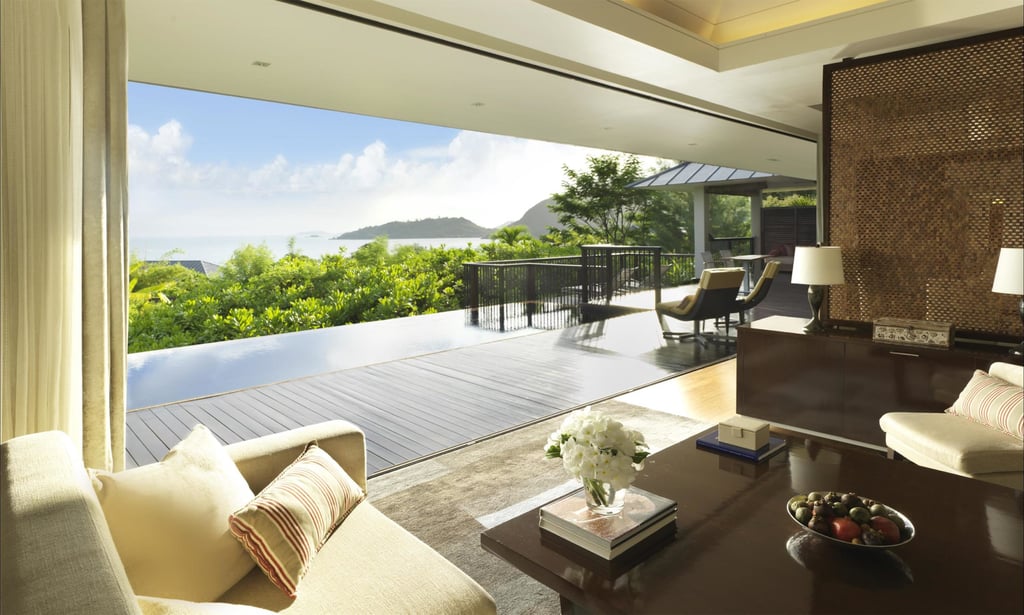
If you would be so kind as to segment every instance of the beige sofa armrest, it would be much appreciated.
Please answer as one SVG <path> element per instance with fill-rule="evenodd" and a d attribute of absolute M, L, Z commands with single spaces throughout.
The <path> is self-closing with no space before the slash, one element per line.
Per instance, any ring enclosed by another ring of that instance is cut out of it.
<path fill-rule="evenodd" d="M 59 615 L 90 613 L 142 615 L 116 549 L 100 505 L 82 461 L 80 452 L 64 432 L 50 431 L 12 438 L 0 446 L 0 592 L 3 613 Z"/>
<path fill-rule="evenodd" d="M 295 460 L 310 441 L 317 441 L 319 446 L 341 465 L 350 476 L 365 490 L 366 486 L 366 463 L 364 434 L 358 427 L 344 420 L 333 420 L 228 445 L 226 449 L 249 484 L 254 493 L 258 493 L 267 485 L 286 467 Z"/>

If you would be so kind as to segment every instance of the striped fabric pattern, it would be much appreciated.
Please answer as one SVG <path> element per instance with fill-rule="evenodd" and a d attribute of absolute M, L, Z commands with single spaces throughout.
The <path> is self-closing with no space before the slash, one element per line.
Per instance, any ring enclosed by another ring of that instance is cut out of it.
<path fill-rule="evenodd" d="M 230 530 L 272 582 L 291 597 L 295 597 L 299 583 L 314 557 L 336 528 L 366 495 L 359 485 L 326 453 L 312 442 L 298 458 L 248 504 L 229 517 Z"/>
<path fill-rule="evenodd" d="M 983 371 L 976 370 L 971 380 L 962 391 L 953 406 L 947 410 L 948 413 L 960 415 L 995 428 L 1024 440 L 1024 389 L 1006 381 L 990 376 Z"/>

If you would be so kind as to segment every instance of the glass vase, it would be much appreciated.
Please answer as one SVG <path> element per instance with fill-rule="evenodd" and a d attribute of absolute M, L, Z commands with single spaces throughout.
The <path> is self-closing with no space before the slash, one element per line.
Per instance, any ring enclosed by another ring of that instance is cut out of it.
<path fill-rule="evenodd" d="M 595 479 L 584 479 L 582 481 L 587 505 L 590 511 L 599 515 L 614 515 L 620 513 L 624 506 L 626 492 L 629 488 L 619 489 L 613 488 L 611 484 Z"/>

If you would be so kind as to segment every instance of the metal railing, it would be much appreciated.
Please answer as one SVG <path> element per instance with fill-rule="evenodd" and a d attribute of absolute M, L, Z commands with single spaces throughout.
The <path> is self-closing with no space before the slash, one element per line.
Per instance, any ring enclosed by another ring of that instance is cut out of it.
<path fill-rule="evenodd" d="M 464 272 L 467 312 L 470 324 L 494 328 L 504 331 L 527 327 L 560 328 L 576 323 L 578 303 L 573 288 L 578 287 L 580 272 L 579 257 L 542 259 L 472 263 L 464 263 Z"/>
<path fill-rule="evenodd" d="M 676 254 L 663 254 L 658 246 L 602 246 L 582 246 L 581 256 L 465 263 L 464 270 L 465 301 L 468 324 L 506 331 L 528 327 L 559 328 L 580 322 L 580 306 L 590 303 L 611 303 L 615 297 L 630 293 L 653 291 L 655 304 L 660 300 L 661 288 L 689 283 L 694 277 L 694 255 Z"/>

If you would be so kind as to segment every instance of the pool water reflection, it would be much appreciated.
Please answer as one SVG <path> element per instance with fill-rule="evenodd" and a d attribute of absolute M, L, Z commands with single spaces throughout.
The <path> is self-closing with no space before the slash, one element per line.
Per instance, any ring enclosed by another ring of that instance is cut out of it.
<path fill-rule="evenodd" d="M 201 397 L 319 374 L 543 332 L 534 328 L 504 333 L 467 326 L 463 310 L 260 337 L 137 353 L 128 354 L 127 406 L 130 410 Z"/>

